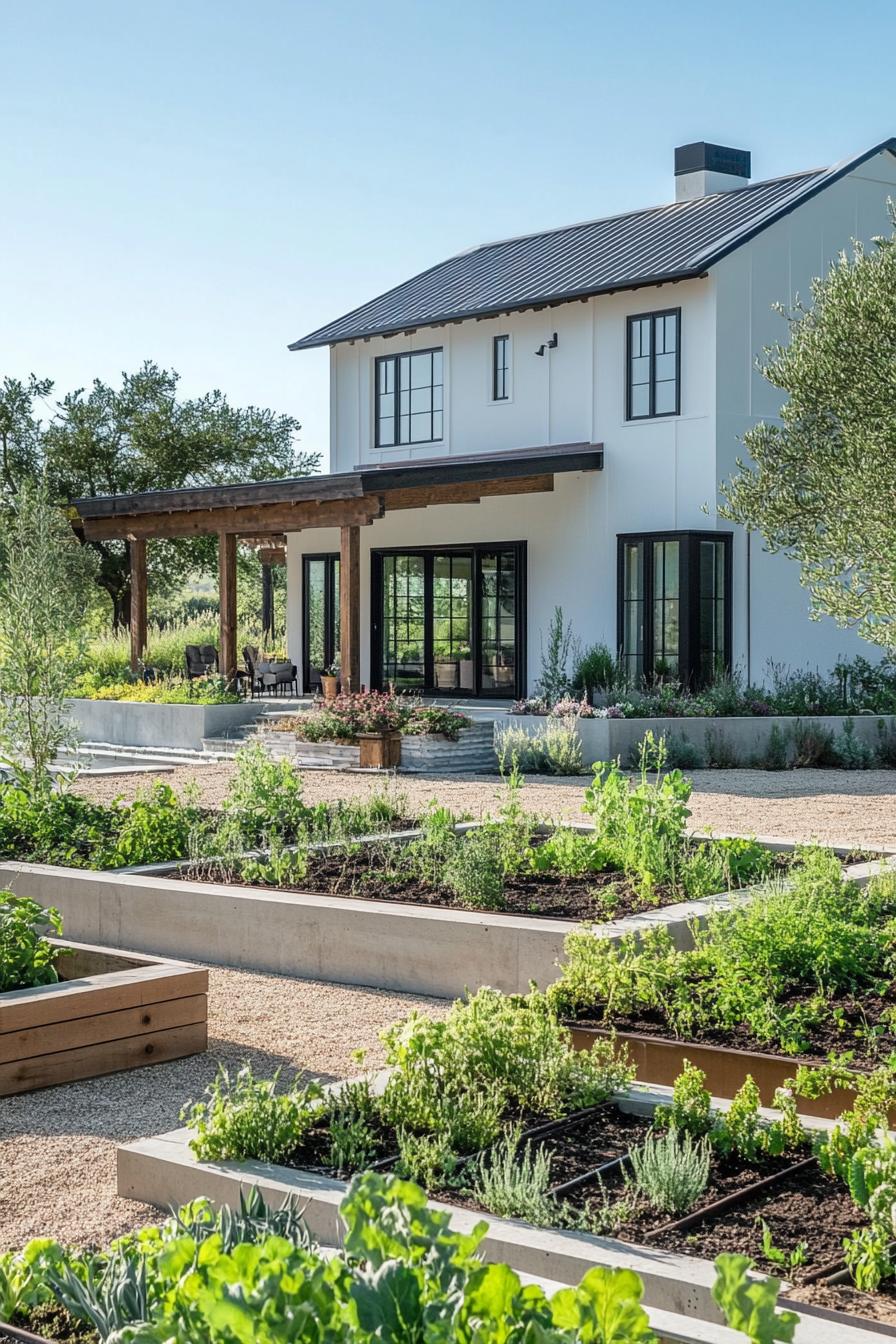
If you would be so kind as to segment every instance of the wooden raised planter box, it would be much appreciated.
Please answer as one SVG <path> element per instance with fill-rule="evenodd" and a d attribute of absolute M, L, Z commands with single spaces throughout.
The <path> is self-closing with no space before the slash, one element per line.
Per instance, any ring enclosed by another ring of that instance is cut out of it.
<path fill-rule="evenodd" d="M 8 1095 L 171 1060 L 204 1051 L 207 1046 L 207 1006 L 208 970 L 176 961 L 55 939 L 54 943 L 67 952 L 58 960 L 59 983 L 0 994 L 0 1095 Z"/>
<path fill-rule="evenodd" d="M 401 759 L 401 733 L 396 732 L 382 732 L 360 733 L 358 737 L 360 768 L 389 769 L 397 768 Z"/>
<path fill-rule="evenodd" d="M 707 1088 L 713 1096 L 731 1099 L 743 1084 L 747 1075 L 751 1075 L 758 1088 L 762 1105 L 772 1107 L 775 1090 L 791 1080 L 801 1063 L 810 1067 L 819 1062 L 795 1056 L 784 1056 L 692 1042 L 677 1039 L 580 1024 L 569 1021 L 574 1048 L 588 1051 L 597 1040 L 613 1037 L 621 1047 L 627 1047 L 639 1083 L 656 1086 L 672 1086 L 682 1071 L 685 1059 L 705 1072 Z M 835 1119 L 854 1102 L 854 1092 L 837 1088 L 816 1099 L 800 1098 L 800 1112 L 822 1118 Z"/>

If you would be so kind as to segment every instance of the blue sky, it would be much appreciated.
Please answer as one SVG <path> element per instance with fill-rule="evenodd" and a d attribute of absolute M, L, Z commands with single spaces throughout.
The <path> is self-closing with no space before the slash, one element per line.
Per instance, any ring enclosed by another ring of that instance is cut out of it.
<path fill-rule="evenodd" d="M 896 132 L 892 69 L 896 14 L 892 3 L 793 3 L 585 3 L 580 0 L 331 0 L 153 0 L 0 0 L 3 61 L 0 100 L 2 159 L 0 373 L 52 375 L 60 392 L 153 358 L 180 371 L 187 394 L 221 386 L 235 401 L 270 405 L 302 419 L 304 447 L 326 449 L 328 404 L 326 352 L 288 353 L 286 343 L 438 260 L 479 242 L 670 199 L 673 146 L 702 138 L 753 150 L 754 179 L 828 163 Z"/>

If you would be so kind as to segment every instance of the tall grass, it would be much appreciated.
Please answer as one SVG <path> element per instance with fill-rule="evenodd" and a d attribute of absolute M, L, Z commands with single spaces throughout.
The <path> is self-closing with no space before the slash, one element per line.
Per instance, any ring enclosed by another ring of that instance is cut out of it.
<path fill-rule="evenodd" d="M 184 651 L 187 644 L 210 644 L 218 646 L 218 622 L 212 617 L 176 624 L 169 624 L 164 629 L 151 625 L 148 631 L 148 645 L 144 660 L 167 676 L 182 676 L 185 671 Z M 103 681 L 121 681 L 127 678 L 130 662 L 130 640 L 128 630 L 105 633 L 91 640 L 86 647 L 82 670 L 93 673 Z"/>

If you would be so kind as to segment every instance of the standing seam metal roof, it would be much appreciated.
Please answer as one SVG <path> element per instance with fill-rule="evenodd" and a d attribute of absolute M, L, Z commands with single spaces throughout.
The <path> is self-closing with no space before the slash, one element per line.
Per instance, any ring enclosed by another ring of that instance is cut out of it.
<path fill-rule="evenodd" d="M 393 334 L 424 325 L 488 315 L 642 285 L 695 277 L 797 206 L 884 149 L 896 154 L 895 138 L 829 168 L 793 174 L 725 192 L 487 244 L 455 256 L 423 272 L 290 345 L 292 351 L 372 336 Z"/>

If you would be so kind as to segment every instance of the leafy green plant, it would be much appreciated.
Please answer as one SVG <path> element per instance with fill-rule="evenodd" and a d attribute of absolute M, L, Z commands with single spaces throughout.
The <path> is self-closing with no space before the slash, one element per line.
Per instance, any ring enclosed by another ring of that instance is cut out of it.
<path fill-rule="evenodd" d="M 729 1327 L 743 1333 L 752 1344 L 791 1344 L 799 1317 L 791 1310 L 777 1311 L 777 1300 L 781 1286 L 780 1282 L 770 1278 L 763 1279 L 751 1278 L 748 1273 L 752 1265 L 748 1257 L 729 1253 L 718 1256 L 715 1261 L 717 1276 L 712 1291 L 712 1296 L 722 1312 Z"/>
<path fill-rule="evenodd" d="M 772 1231 L 765 1219 L 759 1218 L 762 1234 L 762 1249 L 763 1255 L 768 1262 L 779 1266 L 788 1273 L 799 1267 L 805 1263 L 808 1246 L 807 1241 L 801 1241 L 788 1251 L 779 1247 L 774 1243 Z"/>
<path fill-rule="evenodd" d="M 602 642 L 584 648 L 575 660 L 570 685 L 590 692 L 608 692 L 615 689 L 617 685 L 624 685 L 624 679 L 615 657 L 607 645 Z"/>
<path fill-rule="evenodd" d="M 755 768 L 771 771 L 780 771 L 790 768 L 790 754 L 788 744 L 789 733 L 774 723 L 770 729 L 768 738 L 763 749 L 754 756 L 753 764 Z"/>
<path fill-rule="evenodd" d="M 187 704 L 212 705 L 241 703 L 241 696 L 233 691 L 224 677 L 210 677 L 199 680 L 189 680 L 180 676 L 161 679 L 112 682 L 101 680 L 90 672 L 82 674 L 72 682 L 68 692 L 73 696 L 96 700 L 161 704 Z"/>
<path fill-rule="evenodd" d="M 266 846 L 267 852 L 258 858 L 238 860 L 238 874 L 243 881 L 253 884 L 287 887 L 300 883 L 307 876 L 309 856 L 307 847 L 286 848 L 277 834 L 271 836 Z"/>
<path fill-rule="evenodd" d="M 248 849 L 276 835 L 289 844 L 315 824 L 318 814 L 304 802 L 302 776 L 289 760 L 271 758 L 261 743 L 255 742 L 239 748 L 234 759 L 234 768 L 223 804 L 224 824 L 233 824 Z"/>
<path fill-rule="evenodd" d="M 399 1129 L 397 1134 L 399 1154 L 396 1169 L 399 1175 L 415 1182 L 427 1190 L 441 1190 L 450 1184 L 459 1165 L 459 1160 L 448 1134 L 416 1134 L 409 1130 Z"/>
<path fill-rule="evenodd" d="M 682 1071 L 674 1082 L 670 1107 L 656 1111 L 656 1121 L 658 1125 L 665 1125 L 682 1134 L 688 1134 L 695 1139 L 702 1138 L 712 1129 L 715 1117 L 711 1105 L 710 1092 L 705 1088 L 706 1077 L 705 1073 L 685 1059 Z"/>
<path fill-rule="evenodd" d="M 139 795 L 130 805 L 120 808 L 120 823 L 115 834 L 94 848 L 91 858 L 91 867 L 108 869 L 166 861 L 184 856 L 188 853 L 191 836 L 203 818 L 199 809 L 179 799 L 170 785 L 158 780 L 147 793 Z"/>
<path fill-rule="evenodd" d="M 737 1154 L 746 1161 L 755 1161 L 763 1149 L 763 1131 L 760 1113 L 760 1093 L 752 1077 L 749 1073 L 744 1082 L 735 1094 L 727 1110 L 720 1115 L 714 1136 L 715 1145 L 723 1152 Z"/>
<path fill-rule="evenodd" d="M 199 1161 L 243 1160 L 249 1158 L 276 1163 L 285 1161 L 296 1149 L 320 1116 L 322 1092 L 317 1083 L 297 1084 L 278 1092 L 279 1070 L 270 1080 L 256 1079 L 249 1064 L 244 1064 L 233 1078 L 223 1066 L 206 1090 L 205 1099 L 184 1107 L 181 1118 L 194 1132 L 189 1145 Z"/>
<path fill-rule="evenodd" d="M 43 907 L 32 899 L 4 890 L 0 892 L 0 993 L 55 983 L 60 979 L 55 965 L 60 951 L 45 936 L 44 930 L 50 928 L 58 937 L 62 931 L 62 918 L 56 907 Z"/>
<path fill-rule="evenodd" d="M 688 1211 L 695 1205 L 707 1186 L 709 1177 L 711 1146 L 705 1138 L 696 1139 L 688 1132 L 670 1128 L 657 1134 L 649 1134 L 641 1145 L 632 1149 L 630 1156 L 634 1182 L 637 1188 L 657 1211 L 678 1216 Z"/>
<path fill-rule="evenodd" d="M 498 837 L 493 828 L 483 828 L 467 832 L 450 855 L 442 877 L 442 882 L 461 904 L 473 909 L 498 910 L 505 908 L 504 889 L 504 874 Z"/>

